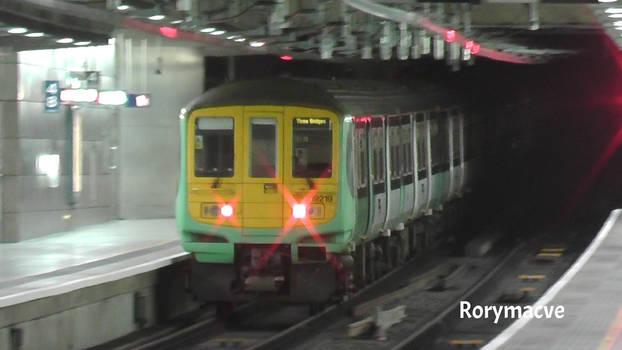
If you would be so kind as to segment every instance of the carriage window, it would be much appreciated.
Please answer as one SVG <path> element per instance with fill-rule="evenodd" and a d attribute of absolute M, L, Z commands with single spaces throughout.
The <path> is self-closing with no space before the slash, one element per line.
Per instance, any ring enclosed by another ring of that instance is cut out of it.
<path fill-rule="evenodd" d="M 275 118 L 252 118 L 250 128 L 251 139 L 250 150 L 250 177 L 273 178 L 276 176 L 277 138 L 277 123 Z"/>
<path fill-rule="evenodd" d="M 293 120 L 293 163 L 292 176 L 299 178 L 327 178 L 332 176 L 332 121 L 328 118 L 314 118 L 300 117 Z"/>
<path fill-rule="evenodd" d="M 211 118 L 207 117 L 202 117 L 195 120 L 194 150 L 195 156 L 195 176 L 200 177 L 233 177 L 234 173 L 234 118 L 226 117 Z"/>

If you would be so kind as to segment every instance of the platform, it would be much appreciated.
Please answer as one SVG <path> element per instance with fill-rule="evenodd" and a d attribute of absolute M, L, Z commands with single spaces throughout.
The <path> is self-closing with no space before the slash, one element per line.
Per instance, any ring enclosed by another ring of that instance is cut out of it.
<path fill-rule="evenodd" d="M 489 350 L 497 349 L 510 350 L 542 350 L 594 349 L 605 350 L 622 349 L 622 210 L 618 209 L 613 211 L 595 238 L 585 251 L 562 277 L 538 300 L 534 306 L 543 305 L 563 305 L 565 310 L 564 317 L 560 319 L 520 319 L 516 321 L 490 342 L 482 349 Z"/>
<path fill-rule="evenodd" d="M 0 244 L 0 308 L 72 291 L 160 268 L 180 259 L 187 255 L 180 246 L 174 219 L 156 219 L 152 220 L 120 220 L 102 224 L 88 226 L 71 231 L 58 233 L 39 238 L 16 243 Z"/>
<path fill-rule="evenodd" d="M 86 227 L 17 243 L 0 244 L 0 350 L 71 349 L 84 349 L 99 345 L 196 309 L 197 305 L 185 290 L 185 273 L 189 262 L 187 253 L 181 249 L 174 219 L 120 220 Z"/>

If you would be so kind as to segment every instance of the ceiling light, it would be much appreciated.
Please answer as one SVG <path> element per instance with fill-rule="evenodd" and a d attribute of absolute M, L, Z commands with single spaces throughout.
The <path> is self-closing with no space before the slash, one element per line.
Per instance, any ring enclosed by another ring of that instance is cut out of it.
<path fill-rule="evenodd" d="M 55 42 L 62 44 L 66 44 L 73 43 L 74 41 L 74 39 L 70 38 L 63 38 L 58 40 Z"/>
<path fill-rule="evenodd" d="M 179 19 L 181 20 L 176 20 L 171 22 L 171 24 L 180 24 L 184 22 L 184 20 L 183 20 Z"/>
<path fill-rule="evenodd" d="M 92 43 L 90 42 L 92 41 L 82 41 L 78 42 L 75 42 L 74 45 L 79 46 L 86 46 Z"/>
<path fill-rule="evenodd" d="M 130 7 L 131 6 L 127 5 L 122 4 L 122 5 L 117 6 L 117 10 L 122 11 L 128 10 Z"/>
<path fill-rule="evenodd" d="M 607 8 L 605 11 L 605 13 L 622 13 L 622 8 Z"/>
<path fill-rule="evenodd" d="M 226 32 L 223 30 L 216 30 L 218 31 L 214 31 L 210 33 L 210 35 L 214 35 L 216 36 L 224 34 Z"/>
<path fill-rule="evenodd" d="M 608 17 L 613 18 L 622 18 L 622 13 L 616 13 L 612 14 L 609 14 Z"/>
<path fill-rule="evenodd" d="M 45 34 L 41 32 L 36 32 L 34 33 L 29 33 L 24 36 L 34 38 L 39 37 L 43 37 Z"/>
<path fill-rule="evenodd" d="M 622 21 L 616 21 L 612 24 L 617 27 L 618 27 L 622 26 Z"/>
<path fill-rule="evenodd" d="M 216 29 L 212 27 L 206 27 L 208 28 L 204 28 L 200 30 L 200 32 L 205 33 L 209 33 L 215 31 Z"/>
<path fill-rule="evenodd" d="M 235 35 L 231 35 L 227 37 L 228 40 L 232 40 L 237 38 L 237 36 Z"/>
<path fill-rule="evenodd" d="M 233 40 L 236 42 L 244 42 L 246 39 L 242 37 L 238 38 Z"/>
<path fill-rule="evenodd" d="M 8 31 L 8 33 L 13 34 L 23 34 L 29 31 L 25 28 L 21 27 L 13 27 L 15 28 L 10 28 Z"/>
<path fill-rule="evenodd" d="M 157 21 L 162 20 L 166 17 L 165 16 L 160 14 L 161 15 L 155 15 L 148 17 L 150 20 Z"/>
<path fill-rule="evenodd" d="M 618 1 L 616 0 L 598 0 L 599 2 L 604 3 L 610 3 Z"/>
<path fill-rule="evenodd" d="M 248 44 L 252 47 L 261 47 L 265 45 L 266 43 L 262 41 L 253 41 Z"/>

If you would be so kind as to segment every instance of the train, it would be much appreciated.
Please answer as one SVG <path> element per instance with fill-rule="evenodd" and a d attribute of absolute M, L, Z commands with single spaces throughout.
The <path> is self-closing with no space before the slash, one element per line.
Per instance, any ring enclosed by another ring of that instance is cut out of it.
<path fill-rule="evenodd" d="M 232 82 L 210 89 L 180 111 L 181 166 L 176 208 L 176 220 L 183 249 L 191 254 L 193 264 L 189 275 L 190 290 L 200 301 L 233 303 L 256 298 L 319 305 L 370 283 L 434 237 L 420 224 L 465 196 L 477 177 L 478 152 L 481 148 L 482 118 L 469 111 L 465 101 L 429 85 L 403 87 L 389 82 L 277 78 Z"/>

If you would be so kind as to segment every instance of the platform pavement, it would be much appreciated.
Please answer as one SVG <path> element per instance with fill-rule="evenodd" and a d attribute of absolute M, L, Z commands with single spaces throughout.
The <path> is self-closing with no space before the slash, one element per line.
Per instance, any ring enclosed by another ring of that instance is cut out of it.
<path fill-rule="evenodd" d="M 595 238 L 585 251 L 570 268 L 534 305 L 563 305 L 565 310 L 563 319 L 539 319 L 518 319 L 484 347 L 483 350 L 539 350 L 544 349 L 551 350 L 590 349 L 605 350 L 622 349 L 622 210 L 618 209 L 613 211 Z"/>
<path fill-rule="evenodd" d="M 119 220 L 101 224 L 88 226 L 70 231 L 58 233 L 17 243 L 8 243 L 0 244 L 0 308 L 60 294 L 106 282 L 157 269 L 187 257 L 180 245 L 174 219 L 153 219 L 151 220 Z"/>

